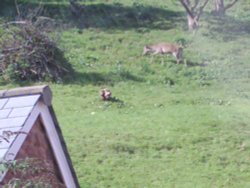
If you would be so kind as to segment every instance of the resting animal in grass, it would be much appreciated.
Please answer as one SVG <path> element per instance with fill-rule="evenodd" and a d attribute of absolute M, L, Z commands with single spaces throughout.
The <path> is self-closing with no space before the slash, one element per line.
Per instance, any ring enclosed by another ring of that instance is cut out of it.
<path fill-rule="evenodd" d="M 103 101 L 104 100 L 110 100 L 111 99 L 111 95 L 112 95 L 111 91 L 106 88 L 105 88 L 100 91 L 100 95 Z"/>
<path fill-rule="evenodd" d="M 175 44 L 165 43 L 157 43 L 159 44 L 147 45 L 145 46 L 143 51 L 143 55 L 146 55 L 152 53 L 153 55 L 160 54 L 171 54 L 176 58 L 177 62 L 178 65 L 182 59 L 183 49 L 182 47 Z"/>

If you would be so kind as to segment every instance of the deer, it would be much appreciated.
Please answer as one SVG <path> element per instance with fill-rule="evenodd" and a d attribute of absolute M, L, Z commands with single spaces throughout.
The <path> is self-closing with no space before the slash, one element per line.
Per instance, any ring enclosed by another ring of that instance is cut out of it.
<path fill-rule="evenodd" d="M 182 60 L 183 48 L 180 46 L 175 44 L 167 43 L 156 43 L 158 44 L 148 45 L 144 46 L 143 55 L 152 54 L 152 55 L 163 54 L 171 54 L 176 58 L 177 62 L 178 65 Z"/>

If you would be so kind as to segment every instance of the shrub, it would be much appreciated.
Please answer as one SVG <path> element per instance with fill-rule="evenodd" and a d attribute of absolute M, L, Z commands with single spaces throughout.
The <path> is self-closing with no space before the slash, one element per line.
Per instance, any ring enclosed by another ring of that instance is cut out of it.
<path fill-rule="evenodd" d="M 2 34 L 0 38 L 1 51 L 0 52 L 0 74 L 3 79 L 8 82 L 19 81 L 61 81 L 67 75 L 73 71 L 71 67 L 67 62 L 64 56 L 63 51 L 58 48 L 56 42 L 50 37 L 29 21 L 20 21 L 20 22 L 10 22 L 6 24 L 3 24 L 0 30 Z M 16 25 L 13 27 L 13 23 Z"/>
<path fill-rule="evenodd" d="M 58 178 L 53 168 L 53 164 L 49 161 L 36 158 L 24 158 L 26 159 L 21 159 L 8 161 L 2 160 L 0 162 L 0 168 L 2 172 L 6 172 L 7 174 L 6 176 L 10 175 L 10 179 L 9 180 L 7 176 L 7 183 L 3 183 L 2 181 L 0 186 L 3 188 L 58 188 L 65 188 L 65 186 Z"/>

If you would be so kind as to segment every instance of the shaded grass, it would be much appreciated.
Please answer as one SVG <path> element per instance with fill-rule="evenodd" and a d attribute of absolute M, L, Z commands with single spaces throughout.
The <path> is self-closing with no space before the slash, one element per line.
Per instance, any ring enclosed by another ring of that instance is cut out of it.
<path fill-rule="evenodd" d="M 26 16 L 33 11 L 36 7 L 41 6 L 42 8 L 40 12 L 41 16 L 45 16 L 56 19 L 61 20 L 65 23 L 63 27 L 69 28 L 76 27 L 80 29 L 90 28 L 94 28 L 105 29 L 109 30 L 112 29 L 127 30 L 134 29 L 138 29 L 138 32 L 145 32 L 139 29 L 142 28 L 146 28 L 151 30 L 156 29 L 166 30 L 175 28 L 179 24 L 184 22 L 183 15 L 183 11 L 174 11 L 165 6 L 164 7 L 160 6 L 156 7 L 154 3 L 150 2 L 146 4 L 134 2 L 134 1 L 122 3 L 114 1 L 113 3 L 109 2 L 89 3 L 88 2 L 84 3 L 82 12 L 76 16 L 73 16 L 70 11 L 70 6 L 68 1 L 61 2 L 57 1 L 53 1 L 53 2 L 45 0 L 40 2 L 32 1 L 27 1 L 23 0 L 19 2 L 19 7 L 22 17 Z M 14 3 L 4 3 L 4 7 L 0 9 L 0 14 L 10 17 L 16 14 Z M 7 13 L 6 8 L 9 13 Z"/>

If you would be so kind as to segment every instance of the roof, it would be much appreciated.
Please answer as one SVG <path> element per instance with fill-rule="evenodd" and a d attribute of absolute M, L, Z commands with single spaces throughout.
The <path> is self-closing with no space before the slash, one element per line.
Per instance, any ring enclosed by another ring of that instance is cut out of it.
<path fill-rule="evenodd" d="M 0 135 L 4 136 L 7 132 L 5 131 L 9 131 L 16 132 L 21 130 L 24 124 L 24 123 L 40 97 L 40 95 L 33 95 L 31 96 L 24 96 L 8 98 L 0 99 Z M 0 158 L 4 158 L 5 155 L 9 147 L 10 147 L 17 135 L 18 134 L 13 134 L 8 140 L 8 142 L 3 140 L 0 143 Z"/>
<path fill-rule="evenodd" d="M 38 118 L 41 118 L 43 123 L 52 148 L 59 167 L 67 187 L 80 187 L 66 146 L 65 142 L 51 103 L 52 99 L 52 93 L 49 87 L 45 85 L 42 86 L 26 87 L 0 91 L 0 134 L 2 139 L 0 141 L 0 159 L 9 160 L 14 160 L 17 154 L 25 140 L 33 125 Z M 15 133 L 21 133 L 19 134 L 10 134 L 14 132 Z M 3 179 L 4 173 L 0 179 Z"/>

